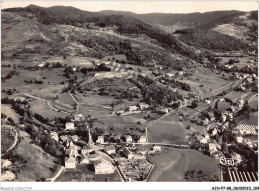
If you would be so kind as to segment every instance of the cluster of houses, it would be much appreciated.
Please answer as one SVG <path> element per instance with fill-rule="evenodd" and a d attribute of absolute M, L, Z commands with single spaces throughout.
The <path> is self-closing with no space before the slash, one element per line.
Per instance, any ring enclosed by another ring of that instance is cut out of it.
<path fill-rule="evenodd" d="M 11 165 L 13 165 L 11 161 L 5 159 L 1 159 L 1 169 L 6 169 L 3 173 L 2 171 L 1 177 L 1 181 L 10 181 L 15 180 L 16 176 L 13 172 L 8 169 L 9 168 L 13 166 Z"/>

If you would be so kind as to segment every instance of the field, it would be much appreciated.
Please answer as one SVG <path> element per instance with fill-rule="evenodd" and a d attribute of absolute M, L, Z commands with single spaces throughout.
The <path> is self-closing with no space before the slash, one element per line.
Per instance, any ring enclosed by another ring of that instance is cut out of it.
<path fill-rule="evenodd" d="M 148 181 L 156 182 L 171 181 L 184 181 L 184 174 L 188 168 L 189 166 L 190 160 L 187 151 L 178 149 L 168 148 L 168 151 L 163 151 L 160 154 L 148 157 L 150 161 L 154 164 L 154 168 L 150 176 Z"/>
<path fill-rule="evenodd" d="M 63 117 L 63 118 L 69 115 L 61 112 L 59 112 L 55 111 L 48 106 L 45 101 L 41 100 L 32 100 L 31 103 L 31 108 L 32 112 L 38 113 L 43 116 L 46 117 L 50 118 L 48 119 L 53 119 L 55 117 Z"/>
<path fill-rule="evenodd" d="M 254 113 L 250 113 L 250 115 L 249 119 L 245 119 L 243 122 L 243 124 L 252 125 L 258 125 L 258 112 L 252 112 Z"/>
<path fill-rule="evenodd" d="M 239 68 L 244 68 L 242 67 L 248 66 L 253 63 L 247 63 L 250 59 L 252 57 L 238 57 L 238 60 L 241 62 L 237 63 L 234 63 L 233 66 L 235 66 Z M 223 63 L 227 63 L 230 59 L 236 59 L 233 57 L 220 57 L 223 59 Z M 253 64 L 257 64 L 256 62 Z"/>
<path fill-rule="evenodd" d="M 31 181 L 40 180 L 42 177 L 48 179 L 46 178 L 51 178 L 55 173 L 50 168 L 56 169 L 59 168 L 59 165 L 55 164 L 56 159 L 43 151 L 42 148 L 31 143 L 31 140 L 29 136 L 26 132 L 22 131 L 19 132 L 19 133 L 21 141 L 18 144 L 18 145 L 14 151 L 17 154 L 21 156 L 27 161 L 24 165 L 22 169 L 17 173 L 17 177 L 16 181 L 22 181 L 20 182 Z"/>
<path fill-rule="evenodd" d="M 188 135 L 187 132 L 184 127 L 178 120 L 178 118 L 176 114 L 170 114 L 161 120 L 160 120 L 149 127 L 148 136 L 148 138 L 149 142 L 156 143 L 167 143 L 182 144 L 186 144 L 187 142 L 186 136 Z"/>
<path fill-rule="evenodd" d="M 215 175 L 219 176 L 220 171 L 218 164 L 219 163 L 218 160 L 203 154 L 203 153 L 196 150 L 188 150 L 189 155 L 190 159 L 190 164 L 188 170 L 198 169 L 203 171 L 203 173 L 211 176 Z"/>

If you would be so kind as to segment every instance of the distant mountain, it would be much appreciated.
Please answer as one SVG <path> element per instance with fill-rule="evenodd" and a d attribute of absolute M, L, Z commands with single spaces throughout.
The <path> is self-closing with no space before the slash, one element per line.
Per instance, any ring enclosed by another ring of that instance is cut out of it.
<path fill-rule="evenodd" d="M 239 14 L 243 14 L 245 12 L 238 11 L 232 10 L 234 11 L 218 11 L 201 13 L 195 12 L 196 13 L 181 14 L 161 13 L 138 14 L 132 13 L 134 12 L 114 11 L 110 10 L 107 10 L 98 12 L 99 13 L 107 15 L 129 15 L 134 17 L 138 19 L 152 24 L 168 26 L 177 24 L 178 23 L 188 23 L 198 25 L 200 25 L 211 22 L 215 20 L 218 20 L 219 18 L 228 17 Z"/>

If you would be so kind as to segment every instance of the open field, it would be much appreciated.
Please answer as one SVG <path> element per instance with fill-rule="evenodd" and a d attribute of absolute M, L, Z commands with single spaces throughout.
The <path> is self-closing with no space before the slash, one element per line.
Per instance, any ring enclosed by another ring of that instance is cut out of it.
<path fill-rule="evenodd" d="M 163 151 L 158 154 L 159 155 L 155 154 L 154 156 L 150 156 L 148 157 L 150 161 L 154 164 L 154 168 L 150 176 L 148 181 L 156 182 L 156 181 L 160 182 L 165 181 L 184 181 L 184 174 L 188 168 L 189 166 L 190 160 L 187 151 L 178 149 L 168 148 L 168 151 Z"/>
<path fill-rule="evenodd" d="M 49 117 L 47 118 L 52 119 L 55 117 L 63 117 L 63 118 L 69 115 L 61 112 L 59 112 L 55 111 L 48 106 L 45 101 L 41 100 L 33 100 L 29 103 L 31 103 L 31 108 L 32 112 L 39 113 L 41 115 L 45 117 Z"/>
<path fill-rule="evenodd" d="M 238 63 L 234 63 L 233 66 L 235 66 L 239 68 L 244 68 L 242 67 L 249 66 L 250 64 L 254 64 L 257 65 L 256 61 L 255 63 L 246 63 L 253 57 L 237 57 L 240 62 Z M 223 59 L 223 63 L 229 63 L 227 62 L 231 59 L 236 59 L 233 57 L 220 57 Z"/>
<path fill-rule="evenodd" d="M 190 164 L 188 170 L 198 169 L 203 171 L 203 173 L 204 173 L 211 176 L 215 175 L 219 176 L 220 171 L 219 166 L 219 161 L 216 159 L 203 154 L 202 152 L 195 150 L 188 150 L 189 155 L 190 159 Z"/>
<path fill-rule="evenodd" d="M 254 113 L 250 113 L 249 116 L 250 116 L 249 119 L 245 119 L 242 123 L 244 124 L 251 125 L 258 125 L 258 112 L 252 112 Z"/>
<path fill-rule="evenodd" d="M 182 144 L 186 144 L 187 142 L 186 135 L 187 137 L 187 132 L 180 122 L 179 122 L 176 114 L 169 114 L 169 115 L 155 123 L 149 127 L 148 133 L 149 139 L 148 137 L 149 142 L 154 143 L 169 143 Z"/>
<path fill-rule="evenodd" d="M 55 164 L 56 159 L 43 151 L 40 147 L 33 144 L 31 142 L 30 136 L 25 132 L 24 131 L 20 131 L 19 133 L 21 141 L 18 145 L 14 151 L 14 153 L 15 153 L 21 156 L 28 162 L 23 164 L 24 165 L 22 169 L 17 173 L 17 177 L 16 181 L 20 181 L 22 182 L 29 181 L 33 181 L 40 180 L 42 177 L 47 179 L 51 177 L 56 173 L 52 171 L 51 172 L 50 168 L 56 169 L 59 168 L 59 165 Z"/>

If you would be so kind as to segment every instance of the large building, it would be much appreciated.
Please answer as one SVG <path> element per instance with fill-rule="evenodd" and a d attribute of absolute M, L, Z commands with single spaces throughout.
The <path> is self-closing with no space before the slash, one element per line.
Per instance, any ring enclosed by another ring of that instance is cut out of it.
<path fill-rule="evenodd" d="M 65 162 L 65 168 L 71 168 L 69 169 L 73 168 L 76 168 L 76 159 L 72 157 L 68 158 Z"/>
<path fill-rule="evenodd" d="M 104 149 L 105 152 L 110 155 L 115 154 L 116 154 L 115 146 L 113 145 L 109 145 L 111 146 L 106 146 Z"/>
<path fill-rule="evenodd" d="M 101 163 L 99 163 L 94 166 L 95 168 L 95 174 L 111 174 L 115 172 L 115 167 L 111 164 L 112 163 L 106 160 L 102 160 Z"/>

